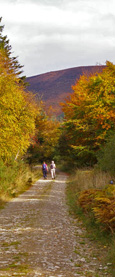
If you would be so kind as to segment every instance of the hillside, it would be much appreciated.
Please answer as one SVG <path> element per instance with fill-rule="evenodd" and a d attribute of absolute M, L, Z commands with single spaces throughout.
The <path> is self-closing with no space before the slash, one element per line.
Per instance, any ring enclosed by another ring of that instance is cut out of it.
<path fill-rule="evenodd" d="M 47 109 L 50 105 L 51 105 L 58 116 L 61 112 L 61 108 L 59 104 L 59 103 L 64 101 L 64 100 L 72 91 L 72 85 L 74 85 L 76 81 L 83 73 L 88 73 L 86 74 L 102 71 L 102 70 L 104 66 L 85 66 L 83 67 L 79 67 L 71 68 L 63 70 L 55 71 L 42 74 L 30 77 L 26 79 L 29 84 L 28 89 L 33 92 L 37 96 L 41 98 L 42 96 L 42 99 L 45 103 Z"/>

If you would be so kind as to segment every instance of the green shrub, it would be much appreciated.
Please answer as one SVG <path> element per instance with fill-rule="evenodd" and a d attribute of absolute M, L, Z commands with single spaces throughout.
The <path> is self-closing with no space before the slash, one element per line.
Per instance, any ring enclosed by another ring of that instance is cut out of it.
<path fill-rule="evenodd" d="M 107 142 L 103 148 L 102 148 L 97 157 L 98 161 L 98 165 L 100 168 L 102 170 L 110 172 L 113 175 L 115 175 L 115 133 L 113 134 L 109 137 Z"/>
<path fill-rule="evenodd" d="M 0 201 L 1 205 L 5 202 L 16 196 L 26 190 L 39 178 L 41 174 L 41 170 L 35 170 L 30 168 L 28 164 L 21 160 L 19 161 L 13 161 L 9 164 L 8 165 L 4 164 L 2 160 L 0 162 Z"/>

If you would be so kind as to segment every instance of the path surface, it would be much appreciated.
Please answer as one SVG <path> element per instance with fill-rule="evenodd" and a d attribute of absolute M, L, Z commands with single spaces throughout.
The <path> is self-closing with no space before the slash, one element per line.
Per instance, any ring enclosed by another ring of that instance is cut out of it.
<path fill-rule="evenodd" d="M 70 217 L 66 203 L 65 197 L 66 177 L 64 174 L 59 174 L 55 181 L 39 179 L 30 189 L 6 205 L 5 209 L 0 211 L 0 241 L 1 245 L 0 250 L 0 276 L 4 277 L 9 276 L 24 276 L 35 277 L 39 276 L 60 277 L 69 277 L 78 276 L 82 277 L 87 276 L 91 277 L 110 276 L 106 271 L 107 267 L 103 268 L 98 258 L 98 251 L 87 237 L 86 232 L 81 225 L 81 224 Z"/>

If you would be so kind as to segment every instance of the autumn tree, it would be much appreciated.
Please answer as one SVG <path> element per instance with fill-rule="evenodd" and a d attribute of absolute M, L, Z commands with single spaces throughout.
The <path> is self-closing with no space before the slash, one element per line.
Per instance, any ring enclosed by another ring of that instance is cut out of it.
<path fill-rule="evenodd" d="M 102 170 L 104 171 L 108 171 L 110 174 L 115 176 L 115 132 L 109 137 L 108 137 L 107 141 L 104 145 L 100 150 L 97 156 L 98 163 L 98 167 Z"/>
<path fill-rule="evenodd" d="M 106 139 L 111 132 L 115 132 L 115 65 L 107 61 L 106 66 L 101 73 L 97 73 L 89 76 L 85 75 L 81 76 L 77 83 L 73 87 L 73 92 L 70 97 L 66 102 L 62 104 L 65 117 L 64 122 L 62 126 L 64 130 L 63 132 L 65 135 L 65 139 L 68 143 L 68 147 L 69 151 L 74 157 L 74 159 L 80 159 L 85 162 L 91 163 L 96 161 L 96 153 L 104 143 Z"/>
<path fill-rule="evenodd" d="M 30 139 L 35 129 L 36 106 L 33 97 L 30 93 L 26 93 L 22 84 L 20 84 L 20 81 L 15 74 L 9 71 L 9 60 L 6 56 L 3 51 L 0 51 L 0 156 L 4 161 L 8 161 L 11 157 L 15 157 L 18 153 L 22 154 L 26 151 L 30 143 Z"/>
<path fill-rule="evenodd" d="M 30 149 L 29 147 L 28 154 L 28 159 L 30 163 L 34 161 L 35 162 L 41 162 L 44 160 L 50 160 L 56 156 L 56 146 L 58 143 L 59 138 L 60 134 L 60 128 L 59 130 L 60 123 L 56 119 L 49 115 L 49 117 L 46 113 L 44 109 L 44 103 L 41 103 L 41 106 L 40 113 L 36 118 L 36 130 L 35 134 L 32 139 Z"/>

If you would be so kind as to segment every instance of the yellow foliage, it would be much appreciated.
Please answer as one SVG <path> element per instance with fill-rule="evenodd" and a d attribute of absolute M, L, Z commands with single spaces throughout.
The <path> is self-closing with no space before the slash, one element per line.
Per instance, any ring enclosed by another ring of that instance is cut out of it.
<path fill-rule="evenodd" d="M 0 50 L 0 156 L 5 162 L 20 153 L 21 155 L 27 149 L 30 143 L 30 138 L 33 133 L 35 129 L 35 125 L 36 107 L 32 98 L 31 94 L 25 92 L 23 86 L 19 84 L 19 80 L 14 73 L 10 69 L 9 61 L 7 57 Z"/>
<path fill-rule="evenodd" d="M 45 159 L 49 158 L 52 154 L 55 148 L 55 147 L 58 143 L 59 138 L 60 136 L 60 132 L 61 132 L 59 128 L 60 124 L 59 122 L 50 118 L 43 113 L 41 113 L 41 115 L 36 118 L 36 133 L 34 137 L 32 138 L 32 142 L 34 150 L 32 150 L 36 153 L 41 153 L 42 158 L 44 157 Z"/>

